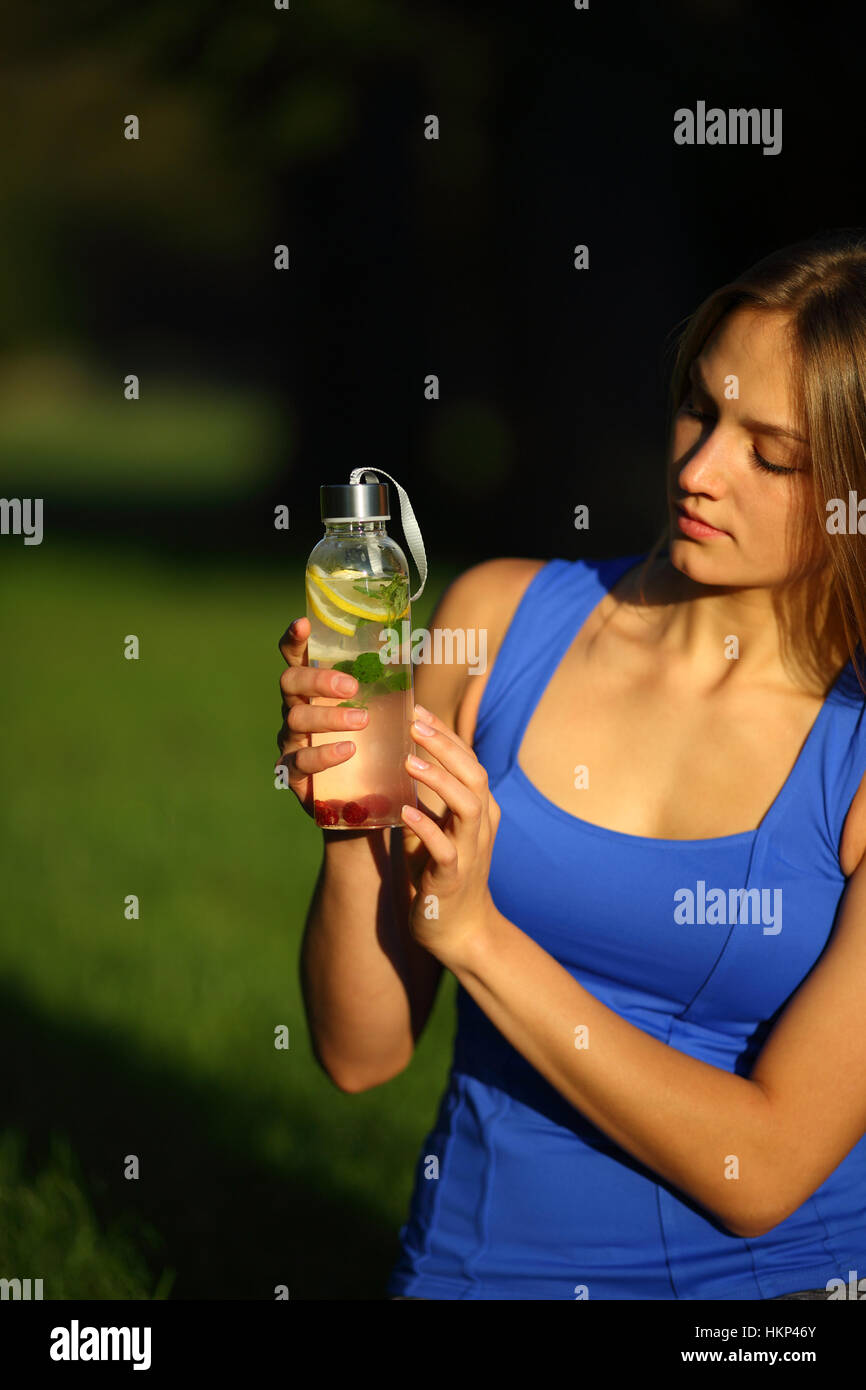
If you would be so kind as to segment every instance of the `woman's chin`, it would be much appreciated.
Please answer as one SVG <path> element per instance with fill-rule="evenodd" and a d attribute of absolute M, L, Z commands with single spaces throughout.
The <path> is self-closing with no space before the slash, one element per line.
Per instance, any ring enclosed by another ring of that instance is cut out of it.
<path fill-rule="evenodd" d="M 719 557 L 708 554 L 699 542 L 686 539 L 676 533 L 671 535 L 668 548 L 670 565 L 693 581 L 700 584 L 723 585 L 731 582 L 728 572 L 728 567 Z"/>

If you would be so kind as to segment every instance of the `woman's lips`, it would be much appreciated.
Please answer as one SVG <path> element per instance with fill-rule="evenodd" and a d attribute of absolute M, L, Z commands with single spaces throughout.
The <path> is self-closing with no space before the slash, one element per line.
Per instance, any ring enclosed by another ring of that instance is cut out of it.
<path fill-rule="evenodd" d="M 686 535 L 695 539 L 714 538 L 730 535 L 727 532 L 691 517 L 681 506 L 677 506 L 677 518 L 679 529 Z"/>

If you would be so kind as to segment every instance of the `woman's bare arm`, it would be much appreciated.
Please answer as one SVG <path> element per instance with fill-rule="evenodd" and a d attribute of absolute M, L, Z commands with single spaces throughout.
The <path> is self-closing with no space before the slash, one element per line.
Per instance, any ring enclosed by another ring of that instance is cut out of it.
<path fill-rule="evenodd" d="M 407 1065 L 433 1004 L 441 970 L 440 963 L 408 938 L 407 911 L 397 910 L 401 900 L 399 830 L 386 828 L 378 831 L 324 831 L 324 856 L 307 919 L 301 951 L 301 980 L 308 1025 L 315 1055 L 333 1082 L 347 1092 L 361 1091 L 390 1079 Z"/>
<path fill-rule="evenodd" d="M 431 1012 L 442 973 L 442 963 L 412 939 L 408 924 L 409 909 L 426 849 L 407 827 L 374 831 L 323 831 L 324 857 L 305 926 L 301 957 L 301 983 L 314 1053 L 333 1082 L 347 1092 L 362 1091 L 390 1080 L 408 1065 Z M 483 623 L 487 636 L 487 671 L 524 589 L 541 562 L 516 559 L 497 559 L 476 565 L 456 578 L 441 597 L 429 624 L 431 630 Z M 455 729 L 470 680 L 468 663 L 419 663 L 414 682 L 415 699 Z M 418 783 L 419 803 L 437 816 L 447 809 L 439 796 Z M 472 683 L 472 725 L 479 689 Z M 472 738 L 464 717 L 460 732 Z"/>
<path fill-rule="evenodd" d="M 644 1031 L 595 997 L 536 942 L 497 911 L 451 969 L 500 1033 L 582 1114 L 631 1155 L 704 1206 L 738 1236 L 760 1237 L 789 1217 L 824 1182 L 866 1132 L 866 1038 L 861 1024 L 866 991 L 866 863 L 864 859 L 848 881 L 836 927 L 825 949 L 776 1022 L 747 1077 L 697 1059 Z M 576 1026 L 584 1027 L 591 1045 L 575 1052 Z"/>
<path fill-rule="evenodd" d="M 323 831 L 324 856 L 305 928 L 301 957 L 301 977 L 308 1024 L 316 1057 L 332 1080 L 346 1092 L 362 1091 L 390 1080 L 408 1065 L 434 1004 L 442 970 L 441 963 L 412 939 L 408 925 L 409 908 L 415 892 L 414 877 L 422 845 L 407 829 L 396 827 L 376 832 Z M 420 664 L 414 673 L 414 694 L 419 703 L 434 702 L 447 720 L 456 718 L 466 678 L 466 666 Z M 438 603 L 430 626 L 455 621 L 455 611 L 464 607 L 466 586 L 459 577 Z M 437 813 L 445 804 L 419 785 L 419 801 Z"/>

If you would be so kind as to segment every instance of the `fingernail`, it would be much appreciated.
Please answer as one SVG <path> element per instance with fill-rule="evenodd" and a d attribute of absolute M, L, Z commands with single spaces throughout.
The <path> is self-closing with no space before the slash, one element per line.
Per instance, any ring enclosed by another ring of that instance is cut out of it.
<path fill-rule="evenodd" d="M 340 674 L 334 678 L 334 686 L 338 693 L 349 694 L 354 692 L 357 684 L 354 678 L 346 674 Z"/>
<path fill-rule="evenodd" d="M 407 805 L 402 805 L 402 814 L 409 820 L 415 822 L 419 821 L 421 818 L 421 813 L 414 808 Z"/>
<path fill-rule="evenodd" d="M 367 715 L 366 710 L 356 709 L 347 711 L 347 722 L 350 727 L 359 727 L 365 723 Z"/>
<path fill-rule="evenodd" d="M 417 720 L 414 723 L 414 727 L 421 735 L 428 736 L 432 735 L 436 732 L 433 728 Z"/>
<path fill-rule="evenodd" d="M 349 753 L 354 749 L 354 745 L 352 741 L 342 741 L 335 744 L 335 750 L 338 754 L 343 755 Z"/>
<path fill-rule="evenodd" d="M 410 766 L 421 770 L 425 769 L 429 766 L 428 762 L 421 759 L 414 755 L 409 755 L 408 759 Z"/>
<path fill-rule="evenodd" d="M 414 708 L 417 714 L 418 714 L 423 718 L 431 719 L 435 717 L 429 710 L 419 704 L 415 704 Z"/>

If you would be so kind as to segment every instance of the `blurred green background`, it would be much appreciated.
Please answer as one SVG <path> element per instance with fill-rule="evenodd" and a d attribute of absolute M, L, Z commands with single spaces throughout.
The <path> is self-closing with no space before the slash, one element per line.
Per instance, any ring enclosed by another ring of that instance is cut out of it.
<path fill-rule="evenodd" d="M 453 977 L 448 976 L 412 1067 L 384 1088 L 352 1097 L 335 1090 L 311 1057 L 297 978 L 300 934 L 320 859 L 320 836 L 289 793 L 274 788 L 281 660 L 275 645 L 289 618 L 303 610 L 302 574 L 199 564 L 194 569 L 109 549 L 89 553 L 50 538 L 42 547 L 4 551 L 2 716 L 6 789 L 0 843 L 5 925 L 0 941 L 2 1067 L 0 1145 L 0 1273 L 43 1279 L 45 1298 L 271 1298 L 278 1283 L 300 1298 L 381 1297 L 408 1200 L 421 1132 L 431 1121 L 447 1068 Z M 123 639 L 132 632 L 140 638 L 140 660 L 123 659 Z M 123 899 L 132 892 L 140 898 L 140 920 L 125 920 Z M 140 1180 L 123 1178 L 125 1155 L 140 1156 Z M 274 1050 L 274 1027 L 290 1029 L 290 1049 Z"/>
<path fill-rule="evenodd" d="M 386 1087 L 357 1097 L 341 1094 L 319 1070 L 309 1047 L 297 972 L 302 928 L 321 857 L 321 835 L 273 779 L 280 705 L 278 639 L 291 618 L 304 612 L 303 562 L 321 533 L 317 488 L 365 460 L 345 396 L 354 374 L 349 360 L 339 381 L 324 363 L 338 328 L 318 310 L 335 251 L 322 249 L 315 184 L 363 143 L 357 64 L 397 36 L 398 14 L 390 5 L 332 6 L 291 16 L 154 3 L 145 13 L 97 4 L 40 7 L 8 17 L 0 86 L 0 181 L 0 451 L 3 496 L 44 499 L 43 544 L 0 536 L 3 769 L 0 863 L 4 915 L 0 954 L 0 1277 L 42 1279 L 45 1299 L 272 1298 L 278 1284 L 300 1299 L 382 1298 L 406 1212 L 421 1135 L 432 1121 L 448 1067 L 454 980 L 448 977 L 412 1068 Z M 432 549 L 430 580 L 412 619 L 422 625 L 455 568 Z M 275 244 L 306 248 L 307 269 L 283 285 L 272 267 Z M 140 141 L 122 138 L 128 111 L 141 117 Z M 290 532 L 273 529 L 276 504 L 290 506 Z M 140 376 L 140 400 L 123 399 L 127 373 Z M 139 636 L 140 660 L 124 660 L 124 638 Z M 290 1028 L 289 1051 L 273 1048 L 278 1024 Z M 391 470 L 411 488 L 404 448 Z M 139 896 L 140 920 L 125 919 L 126 895 Z M 137 1182 L 123 1177 L 128 1154 L 142 1164 Z"/>

